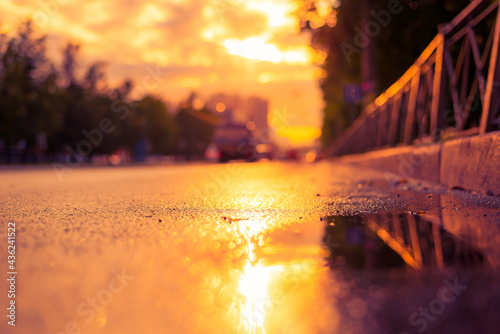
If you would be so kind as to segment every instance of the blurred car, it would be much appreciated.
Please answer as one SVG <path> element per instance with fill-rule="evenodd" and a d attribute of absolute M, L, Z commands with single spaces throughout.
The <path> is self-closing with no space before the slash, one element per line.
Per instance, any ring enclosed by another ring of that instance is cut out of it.
<path fill-rule="evenodd" d="M 214 142 L 219 153 L 218 156 L 220 162 L 226 162 L 230 160 L 241 159 L 249 161 L 255 161 L 256 154 L 251 131 L 248 130 L 245 125 L 235 124 L 229 124 L 217 127 L 214 136 Z"/>

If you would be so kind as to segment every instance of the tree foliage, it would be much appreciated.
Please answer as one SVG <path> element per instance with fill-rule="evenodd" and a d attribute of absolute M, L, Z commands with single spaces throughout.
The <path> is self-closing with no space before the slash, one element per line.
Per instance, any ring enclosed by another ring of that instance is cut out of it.
<path fill-rule="evenodd" d="M 0 35 L 0 151 L 9 161 L 11 148 L 18 146 L 21 142 L 25 144 L 24 152 L 27 157 L 34 152 L 42 150 L 55 158 L 71 151 L 77 151 L 86 145 L 84 158 L 89 159 L 95 154 L 111 154 L 122 147 L 132 152 L 139 141 L 146 140 L 151 154 L 171 154 L 176 152 L 178 131 L 175 118 L 169 111 L 162 100 L 153 96 L 147 96 L 135 102 L 130 96 L 133 86 L 132 81 L 125 81 L 120 87 L 109 88 L 106 81 L 105 64 L 101 62 L 92 63 L 86 68 L 82 66 L 79 58 L 80 46 L 69 42 L 63 52 L 63 60 L 59 67 L 55 65 L 47 58 L 45 50 L 45 36 L 39 36 L 34 30 L 31 21 L 23 23 L 15 36 Z M 104 123 L 112 130 L 98 134 Z"/>
<path fill-rule="evenodd" d="M 177 147 L 178 131 L 177 121 L 168 111 L 164 102 L 154 96 L 148 95 L 138 101 L 136 111 L 141 129 L 140 130 L 152 145 L 151 149 L 151 153 L 156 154 L 170 154 L 176 151 Z"/>
<path fill-rule="evenodd" d="M 55 94 L 57 74 L 54 68 L 45 57 L 45 37 L 35 37 L 31 23 L 29 22 L 20 28 L 17 36 L 9 39 L 3 35 L 0 41 L 0 80 L 0 136 L 7 144 L 16 142 L 21 139 L 25 139 L 30 143 L 34 142 L 35 135 L 41 132 L 52 134 L 60 125 L 61 116 L 58 109 L 51 104 L 51 95 Z"/>
<path fill-rule="evenodd" d="M 363 103 L 353 106 L 346 103 L 343 98 L 343 89 L 346 84 L 360 84 L 365 90 L 371 90 L 374 94 L 365 94 L 365 104 L 389 87 L 394 82 L 407 70 L 437 33 L 439 24 L 448 22 L 462 10 L 470 2 L 467 0 L 304 0 L 298 14 L 301 20 L 301 29 L 311 32 L 311 45 L 316 49 L 326 53 L 325 62 L 320 66 L 326 71 L 326 77 L 320 82 L 325 103 L 322 139 L 325 146 L 331 143 L 352 121 L 361 111 Z M 373 72 L 373 82 L 362 82 L 367 75 L 366 70 L 363 70 L 363 56 Z"/>

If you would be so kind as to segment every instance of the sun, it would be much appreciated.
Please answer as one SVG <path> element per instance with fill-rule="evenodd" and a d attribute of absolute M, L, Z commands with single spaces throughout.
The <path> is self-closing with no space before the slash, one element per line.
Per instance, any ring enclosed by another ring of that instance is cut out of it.
<path fill-rule="evenodd" d="M 229 39 L 225 40 L 224 44 L 229 54 L 233 55 L 240 56 L 250 59 L 265 61 L 269 61 L 275 63 L 281 62 L 283 59 L 283 55 L 277 47 L 273 44 L 267 43 L 264 38 L 260 37 L 251 37 L 245 40 Z"/>
<path fill-rule="evenodd" d="M 232 39 L 226 39 L 223 44 L 229 54 L 255 60 L 266 61 L 276 63 L 285 63 L 295 65 L 311 65 L 314 53 L 309 47 L 305 46 L 288 47 L 287 50 L 282 50 L 276 45 L 272 43 L 269 43 L 265 37 L 258 37 L 254 36 L 244 40 Z"/>

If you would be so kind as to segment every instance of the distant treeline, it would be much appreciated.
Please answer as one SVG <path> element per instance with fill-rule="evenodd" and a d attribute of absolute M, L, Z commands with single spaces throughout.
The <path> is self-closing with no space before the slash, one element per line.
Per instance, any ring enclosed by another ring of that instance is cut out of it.
<path fill-rule="evenodd" d="M 118 150 L 129 152 L 134 160 L 143 160 L 146 154 L 163 155 L 180 154 L 188 159 L 200 157 L 212 138 L 217 118 L 208 109 L 195 110 L 192 103 L 192 97 L 180 105 L 175 114 L 171 112 L 161 98 L 151 95 L 136 99 L 132 98 L 133 84 L 129 79 L 118 87 L 109 87 L 105 78 L 105 64 L 101 62 L 92 63 L 88 68 L 79 67 L 79 45 L 68 43 L 64 50 L 62 65 L 56 66 L 46 55 L 45 36 L 37 36 L 31 21 L 22 24 L 15 36 L 0 35 L 0 163 L 19 162 L 45 162 L 58 161 L 63 162 L 90 161 L 93 156 L 101 154 L 112 154 Z M 199 117 L 201 112 L 207 117 Z"/>

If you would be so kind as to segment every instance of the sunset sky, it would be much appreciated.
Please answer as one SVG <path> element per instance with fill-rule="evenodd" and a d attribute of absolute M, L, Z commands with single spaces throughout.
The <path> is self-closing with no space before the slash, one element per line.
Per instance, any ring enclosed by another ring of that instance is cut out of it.
<path fill-rule="evenodd" d="M 23 20 L 31 17 L 39 32 L 48 35 L 48 54 L 55 61 L 60 63 L 63 46 L 69 41 L 82 44 L 81 59 L 85 65 L 99 60 L 107 63 L 107 77 L 112 86 L 130 77 L 136 85 L 135 95 L 139 96 L 145 92 L 152 92 L 174 103 L 186 98 L 193 89 L 203 98 L 216 93 L 236 93 L 244 96 L 255 95 L 270 100 L 271 121 L 280 118 L 278 133 L 295 144 L 306 143 L 320 134 L 322 100 L 317 81 L 322 74 L 319 68 L 314 63 L 322 62 L 322 56 L 313 52 L 309 46 L 309 35 L 298 35 L 298 23 L 293 13 L 297 5 L 297 0 L 160 0 L 150 1 L 128 0 L 1 0 L 0 5 L 0 29 L 2 33 L 15 31 Z M 273 117 L 277 112 L 282 117 Z M 283 113 L 288 115 L 283 122 Z"/>

